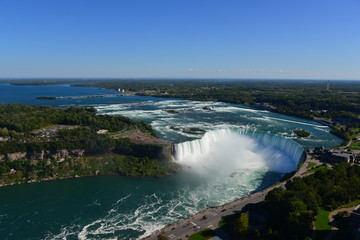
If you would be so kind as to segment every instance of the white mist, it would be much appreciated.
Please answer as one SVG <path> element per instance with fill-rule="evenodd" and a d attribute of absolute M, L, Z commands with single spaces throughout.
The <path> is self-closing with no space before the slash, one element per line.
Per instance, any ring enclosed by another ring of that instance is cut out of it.
<path fill-rule="evenodd" d="M 178 162 L 189 166 L 198 173 L 203 174 L 229 175 L 239 170 L 250 169 L 248 170 L 264 169 L 281 173 L 287 173 L 295 170 L 302 155 L 303 149 L 300 145 L 290 139 L 260 131 L 240 129 L 222 129 L 208 132 L 200 139 L 177 144 L 175 148 L 176 153 L 175 158 Z"/>

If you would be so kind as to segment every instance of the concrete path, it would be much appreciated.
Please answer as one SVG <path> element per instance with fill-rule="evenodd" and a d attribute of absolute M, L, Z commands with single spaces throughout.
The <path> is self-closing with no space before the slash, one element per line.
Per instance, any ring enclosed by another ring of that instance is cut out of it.
<path fill-rule="evenodd" d="M 338 230 L 339 230 L 334 221 L 334 216 L 340 212 L 345 211 L 350 212 L 354 210 L 359 206 L 357 205 L 355 206 L 344 208 L 337 209 L 329 213 L 328 220 L 329 218 L 329 223 L 331 223 L 331 230 L 327 236 L 326 236 L 325 240 L 332 240 L 335 236 Z M 335 225 L 333 224 L 335 223 Z"/>
<path fill-rule="evenodd" d="M 335 215 L 339 213 L 340 212 L 347 211 L 345 212 L 350 212 L 356 209 L 358 207 L 357 205 L 355 206 L 344 208 L 337 209 L 329 213 L 328 220 L 329 218 L 329 223 L 333 223 Z M 337 226 L 336 225 L 331 227 L 331 230 L 338 230 Z"/>

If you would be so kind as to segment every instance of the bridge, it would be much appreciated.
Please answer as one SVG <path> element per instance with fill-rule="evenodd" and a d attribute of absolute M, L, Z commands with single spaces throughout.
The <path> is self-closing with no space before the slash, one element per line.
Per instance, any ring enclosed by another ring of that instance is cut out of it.
<path fill-rule="evenodd" d="M 95 98 L 110 97 L 114 97 L 123 96 L 126 94 L 106 94 L 104 95 L 91 95 L 75 96 L 68 96 L 54 97 L 57 99 L 72 99 L 89 98 Z"/>

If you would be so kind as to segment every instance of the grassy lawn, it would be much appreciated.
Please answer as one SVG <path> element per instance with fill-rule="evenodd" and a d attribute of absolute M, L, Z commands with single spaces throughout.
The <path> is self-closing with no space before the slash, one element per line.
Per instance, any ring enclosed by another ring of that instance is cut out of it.
<path fill-rule="evenodd" d="M 350 202 L 350 203 L 339 206 L 339 208 L 343 208 L 352 207 L 360 204 L 360 200 L 356 200 L 352 202 Z"/>
<path fill-rule="evenodd" d="M 190 236 L 189 235 L 189 240 L 204 240 L 209 239 L 215 236 L 217 236 L 215 232 L 213 230 L 209 229 L 205 229 L 200 232 L 194 234 Z"/>
<path fill-rule="evenodd" d="M 218 224 L 219 227 L 222 228 L 226 227 L 228 223 L 223 219 L 221 219 Z"/>
<path fill-rule="evenodd" d="M 319 211 L 318 215 L 316 216 L 315 225 L 315 229 L 318 230 L 329 230 L 331 229 L 331 225 L 330 227 L 328 217 L 330 212 L 322 208 L 320 208 Z"/>
<path fill-rule="evenodd" d="M 324 165 L 319 165 L 321 166 L 314 167 L 309 170 L 306 172 L 305 173 L 305 174 L 310 173 L 312 173 L 318 171 L 322 169 L 328 169 L 328 166 Z"/>
<path fill-rule="evenodd" d="M 136 130 L 134 129 L 128 129 L 130 130 L 126 130 L 117 132 L 109 132 L 108 134 L 111 138 L 118 139 L 126 135 L 133 133 Z"/>
<path fill-rule="evenodd" d="M 360 150 L 360 142 L 356 141 L 352 141 L 351 145 L 348 147 L 349 149 L 354 150 Z"/>
<path fill-rule="evenodd" d="M 314 167 L 315 165 L 316 167 L 316 163 L 312 162 L 311 162 L 307 165 L 307 169 L 310 169 Z"/>

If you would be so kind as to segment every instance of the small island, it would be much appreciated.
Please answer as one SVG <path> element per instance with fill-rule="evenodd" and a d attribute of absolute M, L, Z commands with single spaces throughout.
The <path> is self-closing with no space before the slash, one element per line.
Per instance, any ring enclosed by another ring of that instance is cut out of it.
<path fill-rule="evenodd" d="M 47 99 L 54 100 L 58 98 L 51 96 L 50 96 L 38 96 L 40 97 L 36 97 L 36 99 Z"/>
<path fill-rule="evenodd" d="M 181 167 L 172 160 L 172 154 L 173 146 L 170 142 L 157 138 L 151 126 L 143 122 L 132 120 L 126 117 L 120 116 L 96 115 L 96 108 L 73 107 L 62 109 L 45 106 L 30 106 L 14 104 L 0 105 L 0 186 L 16 184 L 94 175 L 120 175 L 136 177 L 152 176 L 161 177 L 179 171 Z"/>
<path fill-rule="evenodd" d="M 305 138 L 309 136 L 310 136 L 310 132 L 308 132 L 302 129 L 296 129 L 292 131 L 300 138 Z"/>

